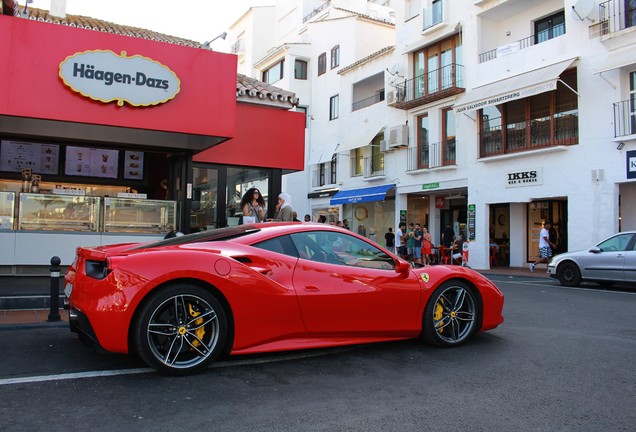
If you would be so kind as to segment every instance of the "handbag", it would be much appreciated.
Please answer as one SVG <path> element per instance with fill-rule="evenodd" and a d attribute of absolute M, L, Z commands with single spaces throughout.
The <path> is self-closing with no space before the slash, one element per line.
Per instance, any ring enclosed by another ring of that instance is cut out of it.
<path fill-rule="evenodd" d="M 244 215 L 243 218 L 243 224 L 252 224 L 256 223 L 256 217 L 254 216 L 250 216 Z"/>

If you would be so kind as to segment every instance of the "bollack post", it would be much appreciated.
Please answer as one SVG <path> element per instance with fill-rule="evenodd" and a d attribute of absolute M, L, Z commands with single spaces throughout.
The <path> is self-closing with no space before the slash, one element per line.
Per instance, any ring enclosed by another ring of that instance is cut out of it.
<path fill-rule="evenodd" d="M 59 285 L 60 269 L 61 259 L 57 256 L 53 256 L 50 261 L 51 265 L 50 270 L 50 312 L 47 321 L 52 322 L 61 320 L 59 312 Z"/>

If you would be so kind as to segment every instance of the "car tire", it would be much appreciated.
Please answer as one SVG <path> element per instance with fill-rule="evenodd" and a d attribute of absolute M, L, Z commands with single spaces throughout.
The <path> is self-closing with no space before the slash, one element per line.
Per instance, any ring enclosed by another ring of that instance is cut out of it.
<path fill-rule="evenodd" d="M 558 266 L 557 271 L 557 277 L 561 285 L 569 287 L 576 287 L 580 285 L 581 281 L 581 274 L 579 269 L 577 265 L 571 262 L 564 262 Z"/>
<path fill-rule="evenodd" d="M 422 339 L 429 344 L 442 347 L 451 347 L 460 345 L 471 337 L 478 329 L 478 325 L 481 321 L 481 303 L 479 298 L 468 285 L 460 281 L 447 281 L 438 287 L 431 296 L 426 306 L 423 318 Z"/>
<path fill-rule="evenodd" d="M 226 314 L 221 304 L 212 293 L 199 286 L 187 284 L 175 284 L 153 293 L 141 307 L 133 329 L 135 348 L 140 358 L 150 366 L 163 373 L 174 375 L 183 375 L 200 371 L 207 367 L 209 363 L 218 358 L 223 352 L 227 337 L 228 329 Z"/>

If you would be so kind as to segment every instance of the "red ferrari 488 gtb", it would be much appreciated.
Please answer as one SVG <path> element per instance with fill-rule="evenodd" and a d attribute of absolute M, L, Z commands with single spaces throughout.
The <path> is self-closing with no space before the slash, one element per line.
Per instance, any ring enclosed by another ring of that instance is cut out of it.
<path fill-rule="evenodd" d="M 477 332 L 496 328 L 502 321 L 503 295 L 493 283 L 478 273 L 466 267 L 441 265 L 416 268 L 362 236 L 334 226 L 309 223 L 265 223 L 216 229 L 150 243 L 78 248 L 76 259 L 67 272 L 65 290 L 71 330 L 108 351 L 137 354 L 147 363 L 160 371 L 172 374 L 185 374 L 200 370 L 224 354 L 242 354 L 313 348 L 396 340 L 419 337 L 431 344 L 444 347 L 458 346 Z"/>

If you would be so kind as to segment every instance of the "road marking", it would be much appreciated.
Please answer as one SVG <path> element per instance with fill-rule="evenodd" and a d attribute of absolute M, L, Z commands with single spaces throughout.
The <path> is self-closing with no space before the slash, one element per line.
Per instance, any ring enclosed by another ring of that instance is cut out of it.
<path fill-rule="evenodd" d="M 153 368 L 137 368 L 135 369 L 112 370 L 98 371 L 92 371 L 50 375 L 23 377 L 0 379 L 0 386 L 8 385 L 33 383 L 53 381 L 70 380 L 87 378 L 104 377 L 139 374 L 157 372 Z M 281 361 L 294 360 L 321 356 L 331 353 L 338 353 L 353 350 L 365 345 L 356 345 L 348 347 L 343 347 L 320 349 L 310 352 L 295 354 L 288 354 L 277 356 L 274 358 L 262 358 L 238 360 L 231 360 L 213 363 L 207 368 L 218 368 L 272 363 Z"/>
<path fill-rule="evenodd" d="M 511 284 L 522 285 L 543 286 L 563 289 L 568 290 L 576 290 L 590 292 L 610 293 L 619 294 L 625 294 L 636 295 L 636 292 L 632 291 L 626 291 L 610 289 L 604 289 L 589 287 L 566 287 L 559 284 L 555 282 L 551 284 L 545 283 L 534 283 L 528 280 L 520 281 L 496 280 L 491 279 L 493 283 Z"/>

